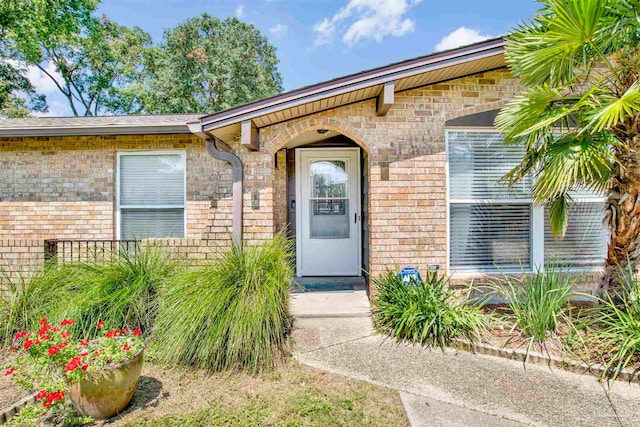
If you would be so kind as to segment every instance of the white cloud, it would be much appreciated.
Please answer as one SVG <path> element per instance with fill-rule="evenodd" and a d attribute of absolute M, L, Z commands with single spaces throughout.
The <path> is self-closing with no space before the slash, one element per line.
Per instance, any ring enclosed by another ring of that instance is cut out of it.
<path fill-rule="evenodd" d="M 48 102 L 48 111 L 45 113 L 32 113 L 36 116 L 41 117 L 67 117 L 73 115 L 69 105 L 65 102 L 57 100 L 53 100 Z"/>
<path fill-rule="evenodd" d="M 22 62 L 9 59 L 6 61 L 14 66 L 25 70 L 25 75 L 32 84 L 37 93 L 41 93 L 46 95 L 56 93 L 58 89 L 54 81 L 46 73 L 35 66 L 26 64 Z M 54 77 L 57 82 L 62 83 L 62 79 L 60 75 L 56 70 L 55 65 L 49 63 L 44 66 L 45 71 L 53 77 Z"/>
<path fill-rule="evenodd" d="M 49 75 L 34 66 L 29 66 L 27 69 L 26 75 L 33 85 L 37 93 L 49 94 L 56 93 L 59 89 Z M 54 77 L 57 82 L 61 84 L 62 79 L 53 64 L 47 64 L 44 68 L 48 74 Z"/>
<path fill-rule="evenodd" d="M 487 39 L 491 38 L 494 36 L 481 34 L 478 30 L 467 28 L 463 26 L 455 30 L 446 36 L 436 45 L 435 49 L 438 51 L 451 49 L 481 41 Z"/>
<path fill-rule="evenodd" d="M 275 37 L 277 38 L 281 36 L 287 32 L 289 27 L 287 26 L 289 25 L 281 24 L 280 23 L 276 25 L 269 28 L 269 32 Z"/>
<path fill-rule="evenodd" d="M 335 34 L 341 34 L 342 42 L 349 46 L 353 46 L 361 40 L 370 39 L 381 42 L 385 36 L 401 36 L 414 30 L 415 22 L 411 19 L 405 18 L 405 14 L 422 0 L 349 0 L 348 4 L 342 8 L 331 18 L 326 17 L 316 23 L 313 28 L 316 33 L 315 46 L 329 44 Z"/>
<path fill-rule="evenodd" d="M 244 14 L 244 6 L 243 4 L 239 4 L 235 10 L 235 14 L 238 19 L 242 18 Z"/>

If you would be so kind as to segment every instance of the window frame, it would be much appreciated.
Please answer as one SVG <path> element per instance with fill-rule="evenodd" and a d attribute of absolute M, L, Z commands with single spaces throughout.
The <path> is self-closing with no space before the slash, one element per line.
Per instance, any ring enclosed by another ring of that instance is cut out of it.
<path fill-rule="evenodd" d="M 171 209 L 182 209 L 184 217 L 183 222 L 183 238 L 187 238 L 187 167 L 186 150 L 177 149 L 173 150 L 145 150 L 123 151 L 118 151 L 116 156 L 115 197 L 115 205 L 116 239 L 122 240 L 121 217 L 121 213 L 122 209 L 146 209 L 150 210 Z M 169 204 L 165 205 L 122 205 L 120 202 L 121 176 L 121 156 L 140 156 L 175 155 L 179 154 L 184 165 L 183 188 L 184 196 L 182 205 Z"/>
<path fill-rule="evenodd" d="M 446 270 L 457 277 L 474 276 L 481 274 L 491 274 L 509 272 L 514 272 L 514 269 L 501 269 L 495 266 L 480 268 L 473 267 L 455 270 L 451 266 L 451 204 L 490 204 L 494 205 L 507 204 L 526 204 L 530 206 L 530 222 L 531 226 L 530 233 L 530 267 L 516 272 L 532 273 L 538 270 L 544 271 L 545 265 L 545 238 L 544 234 L 545 226 L 545 206 L 536 206 L 531 197 L 526 198 L 502 199 L 463 199 L 451 198 L 450 192 L 449 141 L 449 132 L 500 133 L 495 127 L 462 127 L 447 126 L 445 130 L 445 162 L 446 184 Z M 573 203 L 606 203 L 606 197 L 597 197 L 577 197 L 573 198 Z M 570 267 L 565 270 L 571 272 L 598 272 L 604 270 L 604 262 L 602 267 Z"/>

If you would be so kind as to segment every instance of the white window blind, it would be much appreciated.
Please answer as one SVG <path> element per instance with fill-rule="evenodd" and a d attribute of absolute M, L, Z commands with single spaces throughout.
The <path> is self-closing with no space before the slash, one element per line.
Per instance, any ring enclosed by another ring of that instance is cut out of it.
<path fill-rule="evenodd" d="M 489 270 L 497 268 L 507 270 L 526 268 L 531 267 L 531 223 L 530 180 L 526 179 L 511 188 L 501 178 L 522 160 L 523 151 L 519 146 L 504 146 L 502 135 L 496 132 L 468 131 L 447 131 L 449 171 L 450 216 L 450 266 L 456 270 Z"/>
<path fill-rule="evenodd" d="M 119 176 L 118 201 L 121 239 L 184 237 L 185 179 L 185 157 L 183 153 L 136 153 L 119 153 Z"/>
<path fill-rule="evenodd" d="M 575 203 L 571 212 L 565 239 L 556 240 L 552 237 L 544 208 L 533 206 L 530 196 L 532 180 L 526 177 L 510 189 L 502 177 L 521 161 L 525 153 L 522 146 L 504 146 L 502 137 L 497 131 L 471 130 L 447 130 L 449 181 L 449 265 L 455 271 L 474 271 L 526 269 L 552 261 L 576 268 L 589 268 L 603 266 L 609 234 L 602 224 L 604 212 L 604 201 L 602 196 L 585 189 L 574 192 Z"/>
<path fill-rule="evenodd" d="M 507 146 L 503 144 L 503 138 L 500 133 L 492 132 L 466 131 L 448 131 L 450 194 L 451 199 L 466 199 L 470 200 L 487 199 L 529 199 L 531 182 L 528 178 L 521 181 L 511 188 L 501 178 L 522 160 L 524 153 L 523 147 L 517 146 Z"/>
<path fill-rule="evenodd" d="M 595 202 L 576 202 L 571 206 L 567 228 L 563 239 L 555 239 L 549 225 L 547 212 L 545 211 L 544 249 L 545 255 L 545 262 L 553 262 L 570 267 L 602 267 L 607 251 L 608 231 L 603 222 L 605 205 L 603 201 Z"/>
<path fill-rule="evenodd" d="M 530 223 L 531 219 L 530 205 L 526 204 L 452 204 L 450 210 L 450 239 L 451 243 L 450 262 L 451 266 L 459 270 L 469 269 L 482 270 L 497 267 L 508 270 L 526 268 L 530 267 Z"/>

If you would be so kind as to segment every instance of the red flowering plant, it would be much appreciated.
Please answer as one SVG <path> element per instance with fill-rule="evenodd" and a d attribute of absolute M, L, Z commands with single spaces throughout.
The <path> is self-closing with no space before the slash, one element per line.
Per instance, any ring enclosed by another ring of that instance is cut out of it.
<path fill-rule="evenodd" d="M 93 340 L 73 340 L 69 328 L 76 321 L 72 319 L 65 319 L 57 325 L 52 324 L 45 318 L 40 321 L 40 328 L 34 332 L 21 331 L 16 334 L 11 350 L 15 352 L 16 356 L 11 365 L 6 367 L 5 376 L 11 376 L 19 385 L 28 390 L 37 390 L 36 398 L 46 408 L 54 408 L 63 402 L 69 384 L 91 376 L 91 374 L 111 367 L 130 359 L 141 351 L 144 346 L 140 328 L 130 332 L 127 328 L 112 330 L 104 329 L 104 322 L 100 322 L 95 326 L 102 331 L 102 336 Z"/>

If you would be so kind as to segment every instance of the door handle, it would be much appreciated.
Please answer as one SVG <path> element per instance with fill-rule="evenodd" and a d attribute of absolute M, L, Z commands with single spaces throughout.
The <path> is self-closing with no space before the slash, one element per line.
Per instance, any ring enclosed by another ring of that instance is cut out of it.
<path fill-rule="evenodd" d="M 354 213 L 354 224 L 357 223 L 357 213 Z"/>

